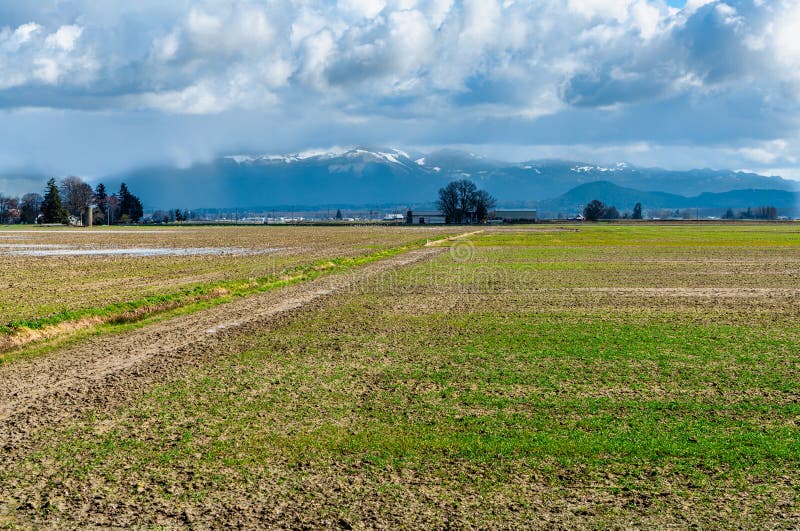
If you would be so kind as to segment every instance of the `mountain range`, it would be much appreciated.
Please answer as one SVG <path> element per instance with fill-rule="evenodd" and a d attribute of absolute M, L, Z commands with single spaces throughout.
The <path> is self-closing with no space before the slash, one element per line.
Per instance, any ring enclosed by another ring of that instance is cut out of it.
<path fill-rule="evenodd" d="M 588 202 L 597 199 L 608 205 L 617 206 L 620 211 L 631 211 L 636 203 L 641 203 L 644 210 L 652 212 L 657 209 L 697 209 L 723 211 L 729 208 L 739 209 L 763 206 L 775 206 L 782 215 L 794 215 L 800 205 L 800 193 L 783 190 L 746 189 L 723 192 L 707 192 L 691 197 L 663 192 L 652 192 L 623 187 L 607 181 L 598 181 L 581 185 L 556 198 L 537 202 L 536 206 L 540 213 L 546 216 L 562 213 L 579 213 Z"/>
<path fill-rule="evenodd" d="M 734 207 L 760 206 L 763 202 L 753 190 L 798 191 L 798 183 L 778 177 L 726 170 L 701 169 L 681 171 L 639 167 L 621 162 L 609 166 L 560 160 L 541 160 L 510 163 L 456 150 L 448 149 L 428 153 L 410 152 L 397 149 L 359 147 L 348 149 L 275 155 L 229 155 L 183 169 L 166 166 L 149 167 L 109 177 L 104 181 L 113 190 L 123 181 L 141 197 L 147 208 L 224 208 L 364 206 L 430 206 L 435 200 L 438 190 L 452 179 L 468 178 L 494 195 L 501 206 L 550 208 L 559 211 L 573 210 L 593 188 L 584 186 L 600 181 L 618 187 L 612 195 L 621 199 L 613 203 L 629 203 L 634 196 L 656 208 L 681 208 L 685 206 Z M 781 196 L 781 201 L 790 201 L 790 195 Z"/>

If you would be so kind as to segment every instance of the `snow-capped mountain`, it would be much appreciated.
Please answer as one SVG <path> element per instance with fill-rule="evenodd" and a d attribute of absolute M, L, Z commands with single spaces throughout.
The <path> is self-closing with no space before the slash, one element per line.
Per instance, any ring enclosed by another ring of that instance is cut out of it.
<path fill-rule="evenodd" d="M 123 180 L 139 193 L 149 208 L 249 207 L 266 206 L 376 205 L 383 204 L 401 205 L 430 204 L 435 200 L 438 189 L 451 180 L 463 178 L 470 179 L 497 197 L 501 204 L 521 206 L 556 197 L 580 185 L 598 181 L 607 181 L 619 186 L 640 190 L 694 196 L 707 192 L 716 193 L 748 189 L 795 190 L 797 183 L 779 178 L 724 170 L 671 171 L 655 168 L 641 168 L 621 162 L 607 165 L 557 160 L 540 160 L 511 163 L 491 159 L 475 154 L 449 149 L 423 153 L 380 147 L 349 147 L 284 154 L 233 154 L 185 169 L 166 167 L 147 168 L 106 179 L 111 186 Z"/>
<path fill-rule="evenodd" d="M 362 148 L 352 148 L 348 149 L 335 148 L 323 151 L 315 150 L 289 154 L 275 155 L 232 155 L 223 157 L 239 164 L 278 163 L 290 164 L 300 162 L 321 162 L 326 163 L 335 159 L 341 158 L 353 161 L 366 162 L 372 162 L 400 164 L 408 164 L 410 160 L 409 154 L 404 151 L 393 149 L 382 151 L 375 151 Z"/>
<path fill-rule="evenodd" d="M 584 165 L 577 165 L 571 168 L 571 171 L 579 173 L 584 173 L 599 172 L 603 173 L 608 172 L 615 172 L 624 171 L 628 167 L 627 163 L 620 162 L 611 167 L 598 166 Z"/>

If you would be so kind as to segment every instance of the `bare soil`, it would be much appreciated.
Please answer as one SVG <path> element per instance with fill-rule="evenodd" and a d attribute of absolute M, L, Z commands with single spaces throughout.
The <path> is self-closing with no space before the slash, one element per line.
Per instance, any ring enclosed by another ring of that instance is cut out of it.
<path fill-rule="evenodd" d="M 21 359 L 0 366 L 0 446 L 3 450 L 0 465 L 19 456 L 33 436 L 44 428 L 60 425 L 89 411 L 107 410 L 146 386 L 165 379 L 181 367 L 201 365 L 222 350 L 223 345 L 234 337 L 256 328 L 263 328 L 282 321 L 302 307 L 322 304 L 333 295 L 353 288 L 357 284 L 440 253 L 446 249 L 426 248 L 385 259 L 347 274 L 337 274 L 320 278 L 314 281 L 251 297 L 121 334 L 97 337 L 48 355 Z"/>
<path fill-rule="evenodd" d="M 800 295 L 800 289 L 792 288 L 755 288 L 751 287 L 739 288 L 721 288 L 713 287 L 691 288 L 675 288 L 667 287 L 663 288 L 619 287 L 592 287 L 590 288 L 571 288 L 572 291 L 577 291 L 639 296 L 697 297 L 745 297 L 749 298 L 774 297 L 795 297 Z"/>

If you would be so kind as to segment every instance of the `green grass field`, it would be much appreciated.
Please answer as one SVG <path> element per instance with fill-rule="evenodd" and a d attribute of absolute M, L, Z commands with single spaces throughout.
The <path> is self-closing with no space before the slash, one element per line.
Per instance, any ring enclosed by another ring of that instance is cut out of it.
<path fill-rule="evenodd" d="M 107 416 L 91 416 L 43 435 L 25 461 L 0 472 L 0 489 L 20 501 L 13 510 L 39 522 L 108 525 L 254 525 L 386 527 L 782 527 L 800 527 L 800 226 L 767 224 L 703 226 L 596 226 L 502 229 L 475 235 L 434 259 L 377 280 L 327 306 L 307 311 L 279 327 L 233 341 L 216 363 L 190 370 Z"/>

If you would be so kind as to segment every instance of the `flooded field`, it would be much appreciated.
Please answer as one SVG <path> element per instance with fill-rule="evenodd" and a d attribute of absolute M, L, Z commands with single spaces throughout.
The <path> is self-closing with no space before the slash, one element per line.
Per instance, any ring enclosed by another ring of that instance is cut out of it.
<path fill-rule="evenodd" d="M 0 326 L 88 308 L 101 308 L 157 296 L 162 297 L 207 287 L 216 283 L 240 281 L 246 283 L 254 279 L 279 276 L 285 271 L 324 260 L 363 255 L 415 241 L 436 238 L 445 229 L 370 226 L 358 227 L 239 227 L 138 228 L 114 229 L 0 228 Z"/>
<path fill-rule="evenodd" d="M 264 254 L 280 251 L 286 249 L 257 249 L 210 247 L 186 248 L 153 247 L 147 248 L 142 247 L 126 248 L 91 248 L 76 246 L 62 246 L 51 244 L 0 244 L 0 255 L 6 254 L 16 256 L 46 257 L 51 256 L 135 256 L 140 257 L 212 255 L 216 256 L 231 255 Z"/>

